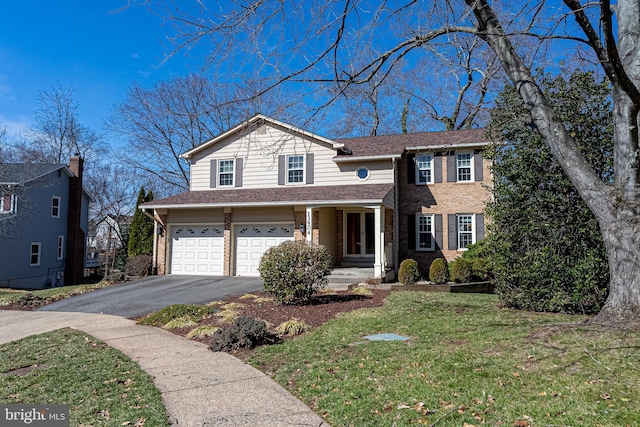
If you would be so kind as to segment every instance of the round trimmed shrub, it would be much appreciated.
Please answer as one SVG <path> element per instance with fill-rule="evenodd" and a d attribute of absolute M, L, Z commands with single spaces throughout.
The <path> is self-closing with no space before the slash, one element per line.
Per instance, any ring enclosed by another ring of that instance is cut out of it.
<path fill-rule="evenodd" d="M 451 278 L 454 282 L 459 283 L 467 283 L 471 280 L 472 274 L 472 264 L 467 260 L 463 258 L 457 258 L 452 262 L 451 269 Z"/>
<path fill-rule="evenodd" d="M 265 290 L 273 295 L 277 303 L 284 304 L 308 304 L 314 292 L 321 290 L 326 286 L 327 276 L 332 270 L 332 257 L 324 246 L 312 244 L 302 241 L 287 241 L 269 249 L 263 254 L 258 268 L 264 283 Z"/>
<path fill-rule="evenodd" d="M 401 262 L 398 272 L 398 279 L 402 284 L 410 286 L 414 284 L 420 277 L 417 260 L 410 259 L 406 259 Z"/>
<path fill-rule="evenodd" d="M 449 272 L 448 265 L 447 261 L 443 258 L 436 258 L 431 264 L 429 272 L 429 280 L 436 284 L 446 284 L 449 280 Z"/>

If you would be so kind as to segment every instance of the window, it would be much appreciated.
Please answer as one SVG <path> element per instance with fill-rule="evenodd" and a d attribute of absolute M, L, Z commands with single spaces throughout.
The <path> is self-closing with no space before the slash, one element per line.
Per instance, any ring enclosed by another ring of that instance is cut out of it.
<path fill-rule="evenodd" d="M 434 242 L 435 242 L 434 227 L 434 219 L 433 215 L 420 214 L 416 214 L 416 239 L 417 245 L 416 249 L 420 251 L 433 251 L 435 247 Z"/>
<path fill-rule="evenodd" d="M 458 250 L 466 249 L 470 245 L 474 243 L 474 229 L 473 231 L 474 215 L 458 215 L 457 218 Z"/>
<path fill-rule="evenodd" d="M 304 183 L 304 155 L 292 155 L 287 157 L 287 184 L 298 183 Z"/>
<path fill-rule="evenodd" d="M 40 264 L 40 251 L 41 243 L 39 242 L 32 242 L 31 244 L 30 259 L 30 266 L 39 266 Z"/>
<path fill-rule="evenodd" d="M 427 155 L 421 154 L 415 156 L 416 166 L 416 184 L 426 184 L 433 183 L 433 175 L 432 171 L 433 167 L 432 155 Z"/>
<path fill-rule="evenodd" d="M 370 173 L 368 168 L 366 167 L 361 167 L 356 170 L 356 174 L 357 176 L 360 180 L 364 180 L 368 179 Z"/>
<path fill-rule="evenodd" d="M 56 218 L 60 218 L 60 197 L 56 196 L 52 196 L 51 213 L 51 217 Z"/>
<path fill-rule="evenodd" d="M 59 235 L 58 237 L 57 252 L 57 260 L 62 260 L 63 258 L 64 252 L 63 247 L 64 249 L 64 237 L 63 235 Z"/>
<path fill-rule="evenodd" d="M 218 174 L 219 186 L 223 187 L 224 186 L 234 186 L 234 159 L 229 159 L 227 160 L 220 160 L 219 163 Z"/>
<path fill-rule="evenodd" d="M 15 195 L 10 194 L 6 194 L 1 197 L 0 198 L 0 214 L 6 214 L 15 213 Z"/>
<path fill-rule="evenodd" d="M 457 153 L 457 182 L 468 182 L 472 181 L 473 172 L 472 169 L 472 153 Z"/>

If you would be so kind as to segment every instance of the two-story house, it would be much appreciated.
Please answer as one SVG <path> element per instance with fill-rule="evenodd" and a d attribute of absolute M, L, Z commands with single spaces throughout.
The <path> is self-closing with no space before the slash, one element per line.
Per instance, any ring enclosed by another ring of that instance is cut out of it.
<path fill-rule="evenodd" d="M 488 143 L 483 130 L 472 130 L 381 136 L 332 140 L 262 115 L 257 115 L 181 155 L 190 163 L 191 187 L 189 192 L 144 204 L 140 208 L 154 213 L 158 231 L 154 256 L 159 274 L 257 275 L 260 258 L 267 249 L 286 240 L 303 239 L 324 245 L 332 254 L 336 267 L 351 266 L 373 267 L 373 277 L 392 280 L 401 261 L 406 258 L 415 258 L 425 274 L 435 257 L 455 258 L 470 244 L 484 237 L 484 204 L 490 195 L 485 185 L 490 182 L 487 162 L 482 159 L 481 151 Z"/>
<path fill-rule="evenodd" d="M 88 210 L 90 197 L 82 188 L 83 159 L 72 157 L 68 166 L 61 164 L 0 164 L 0 286 L 21 289 L 42 289 L 48 287 L 80 283 L 84 277 L 86 237 L 88 228 Z"/>

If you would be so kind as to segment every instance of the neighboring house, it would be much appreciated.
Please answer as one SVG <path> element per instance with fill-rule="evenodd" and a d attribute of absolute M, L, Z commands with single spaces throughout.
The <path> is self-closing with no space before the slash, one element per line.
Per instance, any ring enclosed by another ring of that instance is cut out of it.
<path fill-rule="evenodd" d="M 99 255 L 103 262 L 107 260 L 112 262 L 119 252 L 124 249 L 126 235 L 131 224 L 133 216 L 129 215 L 118 215 L 108 214 L 103 218 L 91 225 L 92 231 L 88 244 L 91 251 Z"/>
<path fill-rule="evenodd" d="M 88 210 L 90 198 L 82 187 L 83 159 L 72 157 L 69 166 L 58 164 L 0 164 L 0 192 L 1 196 L 0 213 L 0 287 L 24 289 L 42 289 L 48 287 L 80 283 L 84 276 L 86 239 L 88 228 Z"/>
<path fill-rule="evenodd" d="M 484 203 L 490 196 L 487 186 L 490 182 L 488 163 L 482 159 L 481 151 L 488 143 L 484 130 L 470 130 L 368 137 L 332 140 L 261 115 L 256 115 L 247 121 L 207 141 L 182 155 L 190 164 L 191 188 L 190 192 L 143 204 L 141 208 L 154 214 L 158 227 L 155 257 L 158 274 L 258 275 L 259 259 L 266 249 L 286 240 L 306 240 L 325 245 L 332 255 L 336 266 L 354 266 L 373 267 L 373 276 L 393 281 L 400 261 L 408 257 L 417 260 L 423 273 L 427 272 L 432 260 L 437 257 L 456 258 L 469 245 L 484 237 Z"/>

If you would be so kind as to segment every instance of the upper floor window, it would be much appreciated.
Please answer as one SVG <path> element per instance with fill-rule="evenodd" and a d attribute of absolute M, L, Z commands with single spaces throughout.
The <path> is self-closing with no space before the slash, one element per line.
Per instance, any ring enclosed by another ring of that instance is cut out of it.
<path fill-rule="evenodd" d="M 431 155 L 420 154 L 415 156 L 416 168 L 416 184 L 426 184 L 433 183 L 433 159 Z"/>
<path fill-rule="evenodd" d="M 426 214 L 416 214 L 416 239 L 417 245 L 416 249 L 420 251 L 433 251 L 435 247 L 434 216 Z"/>
<path fill-rule="evenodd" d="M 458 250 L 465 249 L 470 245 L 474 243 L 474 215 L 461 214 L 457 216 L 457 224 L 458 246 Z"/>
<path fill-rule="evenodd" d="M 11 194 L 6 194 L 0 197 L 0 214 L 8 214 L 16 212 L 16 200 L 15 195 Z"/>
<path fill-rule="evenodd" d="M 220 187 L 227 186 L 234 186 L 234 159 L 229 159 L 225 160 L 219 160 L 218 178 L 218 182 Z"/>
<path fill-rule="evenodd" d="M 39 242 L 32 242 L 31 244 L 30 257 L 30 266 L 39 266 L 40 264 L 40 255 L 41 243 Z"/>
<path fill-rule="evenodd" d="M 457 161 L 457 181 L 462 182 L 468 182 L 473 180 L 472 161 L 472 153 L 458 153 L 456 163 Z"/>
<path fill-rule="evenodd" d="M 304 183 L 304 163 L 305 165 L 304 155 L 291 155 L 287 157 L 287 184 L 298 183 Z"/>
<path fill-rule="evenodd" d="M 56 218 L 60 218 L 60 204 L 61 198 L 57 196 L 53 196 L 52 198 L 51 211 L 51 217 Z"/>

